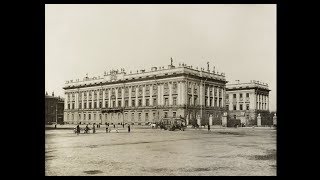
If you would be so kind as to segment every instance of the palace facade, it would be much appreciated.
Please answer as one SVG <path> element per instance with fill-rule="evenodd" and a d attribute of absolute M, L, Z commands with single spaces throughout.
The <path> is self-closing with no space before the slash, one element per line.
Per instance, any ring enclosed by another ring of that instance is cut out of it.
<path fill-rule="evenodd" d="M 102 77 L 85 77 L 83 80 L 67 81 L 64 87 L 65 92 L 64 115 L 64 122 L 67 124 L 106 124 L 104 123 L 117 124 L 126 123 L 139 125 L 143 125 L 152 122 L 159 122 L 162 118 L 171 117 L 180 117 L 185 118 L 188 124 L 197 124 L 202 125 L 206 124 L 217 125 L 221 125 L 223 112 L 226 111 L 225 106 L 226 81 L 224 73 L 217 73 L 209 69 L 209 62 L 207 69 L 201 68 L 199 70 L 185 64 L 179 64 L 179 66 L 173 66 L 171 59 L 171 64 L 166 67 L 152 67 L 150 71 L 142 70 L 132 73 L 126 73 L 124 69 L 118 70 L 113 70 L 108 73 L 105 72 Z"/>
<path fill-rule="evenodd" d="M 226 87 L 226 107 L 228 110 L 228 118 L 240 119 L 242 123 L 248 126 L 252 125 L 256 125 L 261 126 L 257 121 L 259 114 L 261 118 L 262 125 L 267 125 L 269 120 L 272 119 L 272 115 L 270 118 L 269 103 L 269 91 L 268 84 L 253 80 L 249 83 L 245 83 L 227 84 Z"/>

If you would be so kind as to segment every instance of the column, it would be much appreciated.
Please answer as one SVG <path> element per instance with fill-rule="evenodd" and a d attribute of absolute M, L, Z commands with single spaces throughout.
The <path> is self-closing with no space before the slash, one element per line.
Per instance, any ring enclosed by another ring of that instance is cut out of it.
<path fill-rule="evenodd" d="M 212 86 L 212 92 L 213 100 L 211 106 L 214 107 L 215 107 L 215 104 L 214 104 L 216 96 L 215 97 L 215 92 L 216 86 Z"/>
<path fill-rule="evenodd" d="M 180 88 L 181 84 L 179 80 L 177 83 L 177 105 L 181 105 L 181 86 Z"/>
<path fill-rule="evenodd" d="M 90 107 L 89 106 L 89 91 L 87 89 L 86 94 L 87 92 L 87 97 L 86 108 Z"/>
<path fill-rule="evenodd" d="M 136 89 L 135 94 L 135 105 L 137 108 L 138 104 L 138 86 L 136 86 L 135 89 Z"/>
<path fill-rule="evenodd" d="M 267 109 L 269 112 L 269 95 L 267 95 Z"/>
<path fill-rule="evenodd" d="M 153 97 L 152 99 L 153 91 L 153 85 L 150 85 L 150 89 L 149 87 L 150 93 L 150 97 L 149 95 L 150 99 L 149 102 L 150 106 L 153 106 Z"/>
<path fill-rule="evenodd" d="M 108 95 L 109 96 L 108 99 L 109 97 L 108 107 L 111 108 L 111 88 L 107 90 L 109 91 Z"/>
<path fill-rule="evenodd" d="M 191 105 L 194 105 L 194 85 L 195 84 L 191 83 L 191 96 L 192 96 L 191 100 L 190 104 L 191 102 Z"/>
<path fill-rule="evenodd" d="M 99 96 L 100 92 L 98 88 L 97 93 L 97 108 L 100 108 L 99 101 L 100 103 L 99 97 L 100 99 L 100 94 Z"/>
<path fill-rule="evenodd" d="M 217 89 L 217 107 L 219 107 L 219 91 L 220 87 L 215 88 Z"/>
<path fill-rule="evenodd" d="M 168 83 L 169 89 L 169 105 L 171 106 L 173 104 L 172 99 L 172 82 L 170 82 Z"/>
<path fill-rule="evenodd" d="M 116 100 L 115 98 L 115 107 L 118 107 L 118 94 L 119 88 L 117 86 L 115 89 Z"/>
<path fill-rule="evenodd" d="M 122 88 L 121 89 L 121 93 L 122 97 L 121 102 L 122 107 L 125 107 L 124 97 L 125 87 L 124 87 Z"/>
<path fill-rule="evenodd" d="M 75 94 L 75 109 L 78 109 L 78 93 L 77 92 L 73 93 Z"/>
<path fill-rule="evenodd" d="M 79 108 L 84 109 L 84 94 L 82 90 L 80 94 L 81 100 L 81 107 Z"/>
<path fill-rule="evenodd" d="M 185 100 L 186 96 L 186 92 L 187 94 L 186 89 L 186 82 L 181 82 L 181 104 L 184 105 L 186 104 L 186 98 Z"/>
<path fill-rule="evenodd" d="M 65 111 L 67 108 L 68 96 L 67 95 L 69 94 L 65 93 L 65 97 L 64 106 Z M 65 117 L 65 116 L 64 115 L 64 117 Z"/>
<path fill-rule="evenodd" d="M 221 101 L 221 107 L 224 107 L 225 105 L 225 87 L 222 87 L 221 90 L 222 93 L 221 98 L 222 96 Z"/>
<path fill-rule="evenodd" d="M 249 108 L 251 110 L 255 109 L 255 96 L 254 92 L 250 92 L 249 95 L 249 100 L 250 102 L 249 105 L 250 103 Z"/>
<path fill-rule="evenodd" d="M 162 89 L 161 86 L 162 88 L 161 84 L 158 84 L 158 96 L 157 101 L 158 99 L 158 105 L 162 105 L 161 102 L 161 98 L 162 100 L 161 95 L 162 95 L 161 90 Z"/>
<path fill-rule="evenodd" d="M 105 94 L 105 89 L 103 89 L 103 91 L 102 98 L 103 96 L 102 103 L 102 107 L 105 108 L 105 97 L 106 99 Z"/>
<path fill-rule="evenodd" d="M 145 106 L 146 105 L 145 100 L 145 93 L 146 85 L 143 85 L 142 90 L 142 106 Z"/>
<path fill-rule="evenodd" d="M 132 86 L 130 86 L 129 89 L 129 103 L 128 104 L 130 108 L 132 105 L 132 100 L 131 96 Z"/>
<path fill-rule="evenodd" d="M 203 80 L 201 84 L 200 83 L 199 92 L 199 105 L 202 105 L 200 106 L 204 105 L 204 100 L 205 96 L 203 92 L 204 88 L 203 87 L 204 83 L 203 85 Z"/>

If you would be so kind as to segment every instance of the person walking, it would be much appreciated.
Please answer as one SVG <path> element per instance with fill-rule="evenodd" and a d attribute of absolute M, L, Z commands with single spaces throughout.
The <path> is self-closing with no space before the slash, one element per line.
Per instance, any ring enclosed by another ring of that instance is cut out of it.
<path fill-rule="evenodd" d="M 130 133 L 130 124 L 128 124 L 128 133 Z"/>
<path fill-rule="evenodd" d="M 115 124 L 114 123 L 114 128 L 116 128 Z"/>
<path fill-rule="evenodd" d="M 95 124 L 93 124 L 92 131 L 93 129 L 93 133 L 95 133 Z"/>
<path fill-rule="evenodd" d="M 208 124 L 208 131 L 210 131 L 210 124 Z"/>
<path fill-rule="evenodd" d="M 122 125 L 124 129 L 124 122 Z"/>
<path fill-rule="evenodd" d="M 109 125 L 106 125 L 106 133 L 108 133 L 108 131 Z"/>
<path fill-rule="evenodd" d="M 80 129 L 79 125 L 77 125 L 76 130 L 77 135 L 79 135 L 80 131 Z"/>

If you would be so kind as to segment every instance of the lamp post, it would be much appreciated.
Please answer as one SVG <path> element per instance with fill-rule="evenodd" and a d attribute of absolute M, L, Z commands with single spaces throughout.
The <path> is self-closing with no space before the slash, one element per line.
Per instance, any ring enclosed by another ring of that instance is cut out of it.
<path fill-rule="evenodd" d="M 203 111 L 202 113 L 203 109 L 203 104 L 206 104 L 202 102 L 203 103 L 199 106 L 201 107 L 201 112 L 200 110 L 201 116 L 200 125 L 201 127 L 201 121 L 203 118 Z M 207 79 L 203 82 L 201 79 L 202 83 L 202 87 L 204 85 L 205 86 L 205 81 L 206 83 Z M 201 93 L 202 95 L 202 91 L 203 91 L 202 89 Z M 202 98 L 203 96 L 199 97 Z M 205 93 L 204 95 L 205 98 Z M 204 87 L 204 88 L 205 88 L 205 87 Z"/>

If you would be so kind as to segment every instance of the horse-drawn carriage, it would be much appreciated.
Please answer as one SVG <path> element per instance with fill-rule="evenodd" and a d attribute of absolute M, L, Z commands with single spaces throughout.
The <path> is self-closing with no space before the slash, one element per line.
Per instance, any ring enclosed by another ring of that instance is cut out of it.
<path fill-rule="evenodd" d="M 176 130 L 180 130 L 184 131 L 186 127 L 186 123 L 185 119 L 181 118 L 182 117 L 176 118 L 171 117 L 167 118 L 163 118 L 160 122 L 159 125 L 161 130 L 162 129 L 172 131 Z"/>

